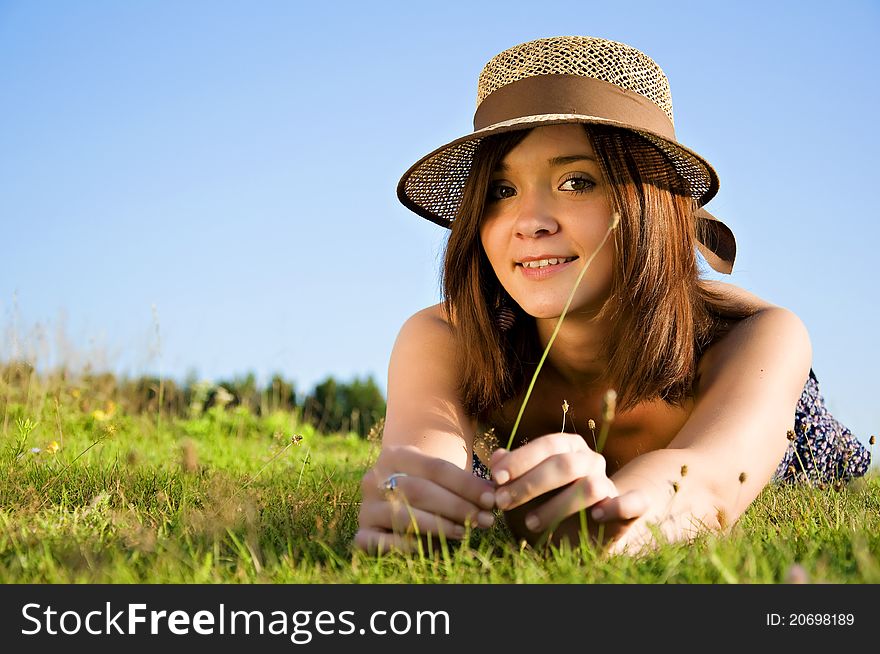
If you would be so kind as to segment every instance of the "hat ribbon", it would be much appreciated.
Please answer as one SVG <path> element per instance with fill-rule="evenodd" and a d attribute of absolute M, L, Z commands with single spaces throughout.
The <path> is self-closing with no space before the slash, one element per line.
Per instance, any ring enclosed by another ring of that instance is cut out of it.
<path fill-rule="evenodd" d="M 478 107 L 474 117 L 474 127 L 475 131 L 503 122 L 529 116 L 548 114 L 574 114 L 614 121 L 633 128 L 645 130 L 675 142 L 674 126 L 667 115 L 653 102 L 644 96 L 599 79 L 567 74 L 548 74 L 527 77 L 500 87 L 485 97 Z"/>

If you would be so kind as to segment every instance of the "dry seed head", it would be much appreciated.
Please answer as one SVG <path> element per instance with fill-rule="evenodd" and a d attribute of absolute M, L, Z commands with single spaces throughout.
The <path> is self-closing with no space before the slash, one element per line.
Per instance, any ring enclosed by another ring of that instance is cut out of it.
<path fill-rule="evenodd" d="M 620 220 L 620 216 L 619 212 L 615 211 L 612 216 L 611 220 L 610 229 L 616 229 L 619 224 Z"/>
<path fill-rule="evenodd" d="M 500 445 L 499 440 L 495 432 L 495 428 L 494 426 L 483 432 L 475 434 L 475 440 L 474 444 L 476 448 L 478 446 L 486 450 L 486 452 L 491 453 L 498 449 Z"/>
<path fill-rule="evenodd" d="M 842 491 L 844 486 L 842 480 L 837 480 L 834 484 L 834 490 L 838 492 Z"/>
<path fill-rule="evenodd" d="M 596 426 L 596 424 L 595 422 L 592 418 L 588 420 L 588 425 L 589 429 L 594 430 L 595 430 Z"/>
<path fill-rule="evenodd" d="M 380 442 L 383 434 L 385 418 L 381 417 L 370 429 L 367 438 L 368 442 L 376 443 Z"/>
<path fill-rule="evenodd" d="M 563 400 L 562 408 L 563 410 L 563 419 L 562 423 L 561 432 L 564 432 L 565 428 L 566 416 L 568 412 L 569 408 L 569 406 L 567 402 L 567 400 Z"/>
<path fill-rule="evenodd" d="M 493 426 L 484 434 L 489 451 L 492 452 L 500 446 L 499 440 L 495 432 L 495 427 Z"/>
<path fill-rule="evenodd" d="M 679 484 L 677 481 L 673 481 L 672 484 L 673 489 L 674 493 L 677 493 L 679 490 Z"/>
<path fill-rule="evenodd" d="M 875 444 L 876 440 L 876 439 L 875 435 L 871 435 L 869 439 L 869 444 L 873 446 Z"/>
<path fill-rule="evenodd" d="M 796 436 L 794 430 L 790 429 L 787 432 L 786 436 L 788 441 L 794 441 Z"/>
<path fill-rule="evenodd" d="M 194 442 L 188 439 L 181 444 L 181 466 L 185 472 L 195 472 L 198 468 L 198 458 Z"/>
<path fill-rule="evenodd" d="M 681 468 L 680 473 L 682 477 L 686 476 L 688 471 L 688 467 L 685 463 L 685 465 L 682 465 Z"/>
<path fill-rule="evenodd" d="M 605 394 L 603 398 L 603 421 L 607 423 L 614 420 L 616 407 L 617 394 L 614 389 L 609 389 Z"/>
<path fill-rule="evenodd" d="M 747 476 L 746 472 L 741 472 L 738 477 L 739 481 L 741 484 L 743 483 L 747 480 Z"/>

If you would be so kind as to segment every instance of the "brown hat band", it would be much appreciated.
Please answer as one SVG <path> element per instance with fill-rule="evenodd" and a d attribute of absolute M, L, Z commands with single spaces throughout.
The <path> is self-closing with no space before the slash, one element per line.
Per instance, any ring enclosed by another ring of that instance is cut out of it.
<path fill-rule="evenodd" d="M 484 98 L 478 107 L 474 117 L 474 129 L 479 130 L 498 123 L 527 116 L 547 114 L 571 114 L 596 117 L 617 122 L 633 128 L 646 130 L 675 142 L 674 126 L 665 112 L 647 97 L 601 80 L 577 75 L 535 75 L 507 84 L 497 89 Z"/>

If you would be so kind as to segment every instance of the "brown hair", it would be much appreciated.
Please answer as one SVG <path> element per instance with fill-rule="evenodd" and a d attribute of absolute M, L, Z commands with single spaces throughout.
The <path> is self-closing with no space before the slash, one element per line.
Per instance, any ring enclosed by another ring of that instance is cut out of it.
<path fill-rule="evenodd" d="M 619 410 L 625 410 L 645 401 L 658 398 L 679 406 L 692 394 L 698 359 L 709 345 L 729 330 L 732 323 L 750 314 L 745 310 L 733 308 L 702 284 L 696 256 L 696 205 L 663 153 L 635 133 L 607 126 L 584 125 L 604 173 L 612 211 L 620 212 L 620 223 L 614 234 L 617 255 L 611 292 L 598 317 L 611 324 L 610 337 L 605 345 L 608 363 L 602 382 L 617 390 Z M 461 375 L 460 392 L 465 410 L 474 417 L 487 414 L 524 390 L 542 354 L 534 321 L 521 310 L 501 286 L 483 249 L 479 232 L 490 176 L 498 164 L 529 132 L 519 131 L 486 138 L 480 143 L 446 247 L 443 272 L 444 304 L 456 334 Z M 493 311 L 503 296 L 516 314 L 517 320 L 509 332 L 500 332 L 493 322 Z"/>

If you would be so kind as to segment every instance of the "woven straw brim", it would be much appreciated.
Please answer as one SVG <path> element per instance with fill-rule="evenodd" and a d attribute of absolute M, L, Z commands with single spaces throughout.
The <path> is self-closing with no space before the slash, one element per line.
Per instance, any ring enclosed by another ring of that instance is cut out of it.
<path fill-rule="evenodd" d="M 402 177 L 397 188 L 398 197 L 403 204 L 422 217 L 445 227 L 451 227 L 459 209 L 466 181 L 471 171 L 474 155 L 482 139 L 492 135 L 536 127 L 560 124 L 577 123 L 616 126 L 641 136 L 657 148 L 661 160 L 655 167 L 654 175 L 660 174 L 668 178 L 670 187 L 679 189 L 695 199 L 700 208 L 716 195 L 719 186 L 717 174 L 708 162 L 691 150 L 654 133 L 636 129 L 618 122 L 599 117 L 574 114 L 543 114 L 534 116 L 525 116 L 497 123 L 447 143 L 419 160 Z"/>

